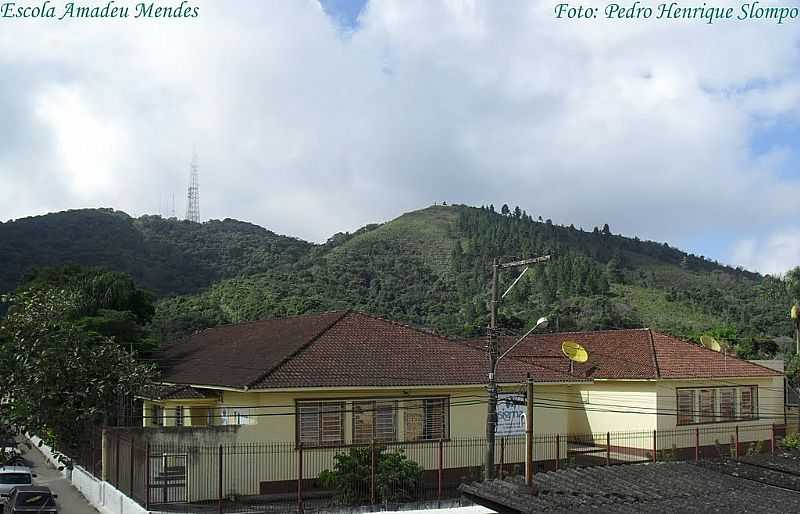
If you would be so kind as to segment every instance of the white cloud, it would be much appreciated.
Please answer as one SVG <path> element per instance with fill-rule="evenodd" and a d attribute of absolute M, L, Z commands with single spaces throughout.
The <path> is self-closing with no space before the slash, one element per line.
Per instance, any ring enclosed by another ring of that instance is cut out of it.
<path fill-rule="evenodd" d="M 790 269 L 800 265 L 800 229 L 787 229 L 770 234 L 760 238 L 743 240 L 737 243 L 732 251 L 736 263 L 751 269 L 757 269 L 769 274 L 778 275 L 782 274 Z"/>
<path fill-rule="evenodd" d="M 202 3 L 198 20 L 47 23 L 6 22 L 0 36 L 0 75 L 14 81 L 0 96 L 0 179 L 17 190 L 5 199 L 3 218 L 85 205 L 114 206 L 136 214 L 155 211 L 158 198 L 175 191 L 181 213 L 192 143 L 198 145 L 201 167 L 201 214 L 205 217 L 235 217 L 314 240 L 439 201 L 518 204 L 531 213 L 586 227 L 608 222 L 613 230 L 655 239 L 694 240 L 726 231 L 744 239 L 781 228 L 796 206 L 800 183 L 782 173 L 781 148 L 756 157 L 749 147 L 755 130 L 770 120 L 797 118 L 799 25 L 751 22 L 709 25 L 685 22 L 579 22 L 553 19 L 550 3 L 371 0 L 360 19 L 361 29 L 344 39 L 314 0 L 277 2 Z M 49 188 L 42 189 L 42 176 L 51 176 Z M 14 144 L 1 141 L 14 133 Z"/>

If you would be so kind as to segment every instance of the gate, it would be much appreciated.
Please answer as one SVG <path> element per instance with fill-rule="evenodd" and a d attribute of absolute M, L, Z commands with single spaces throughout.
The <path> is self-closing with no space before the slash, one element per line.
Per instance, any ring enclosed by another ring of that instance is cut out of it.
<path fill-rule="evenodd" d="M 153 504 L 188 503 L 188 492 L 187 453 L 164 453 L 159 455 L 150 455 L 149 498 Z"/>

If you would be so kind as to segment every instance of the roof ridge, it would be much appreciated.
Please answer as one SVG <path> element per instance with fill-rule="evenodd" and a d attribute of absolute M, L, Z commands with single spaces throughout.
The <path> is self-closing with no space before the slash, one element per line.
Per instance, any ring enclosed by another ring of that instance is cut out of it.
<path fill-rule="evenodd" d="M 248 388 L 253 385 L 258 383 L 282 366 L 287 362 L 291 360 L 301 353 L 321 337 L 325 333 L 338 323 L 344 318 L 351 313 L 350 309 L 343 312 L 335 310 L 341 314 L 330 323 L 325 326 L 315 335 L 309 338 L 309 340 L 302 344 L 296 349 L 277 363 L 244 386 Z M 335 312 L 328 313 L 332 314 Z"/>
<path fill-rule="evenodd" d="M 189 335 L 191 335 L 221 328 L 234 327 L 259 323 L 292 319 L 306 317 L 317 317 L 335 314 L 346 314 L 349 310 L 331 310 L 317 313 L 294 314 L 294 315 L 281 316 L 236 322 L 233 322 L 221 324 L 199 330 Z"/>
<path fill-rule="evenodd" d="M 652 351 L 652 358 L 656 373 L 656 378 L 659 379 L 661 378 L 660 367 L 658 363 L 657 354 L 654 341 L 653 330 L 648 328 L 647 331 L 648 331 L 649 339 Z"/>
<path fill-rule="evenodd" d="M 655 334 L 662 336 L 707 352 L 710 352 L 715 355 L 720 355 L 721 352 L 714 351 L 699 344 L 660 332 L 656 331 Z M 771 368 L 754 363 L 726 352 L 725 354 L 725 358 L 730 358 L 745 364 L 755 366 L 772 372 L 776 375 L 785 375 L 785 374 Z"/>

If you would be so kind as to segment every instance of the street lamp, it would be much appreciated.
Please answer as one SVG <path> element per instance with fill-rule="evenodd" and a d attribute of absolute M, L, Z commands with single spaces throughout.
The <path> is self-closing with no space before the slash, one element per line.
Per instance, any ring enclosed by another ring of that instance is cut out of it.
<path fill-rule="evenodd" d="M 495 436 L 497 421 L 497 400 L 498 394 L 497 390 L 496 371 L 498 362 L 531 333 L 538 328 L 544 328 L 549 320 L 545 317 L 540 318 L 534 326 L 501 355 L 498 357 L 498 350 L 496 328 L 497 309 L 499 301 L 498 296 L 498 273 L 502 269 L 526 266 L 525 268 L 500 298 L 504 298 L 519 281 L 528 270 L 530 265 L 546 262 L 550 260 L 550 255 L 501 264 L 495 259 L 493 263 L 493 269 L 491 295 L 490 326 L 488 332 L 488 347 L 489 355 L 487 421 L 486 431 L 487 443 L 485 457 L 485 476 L 487 480 L 494 478 L 495 470 L 494 458 L 495 452 Z"/>

